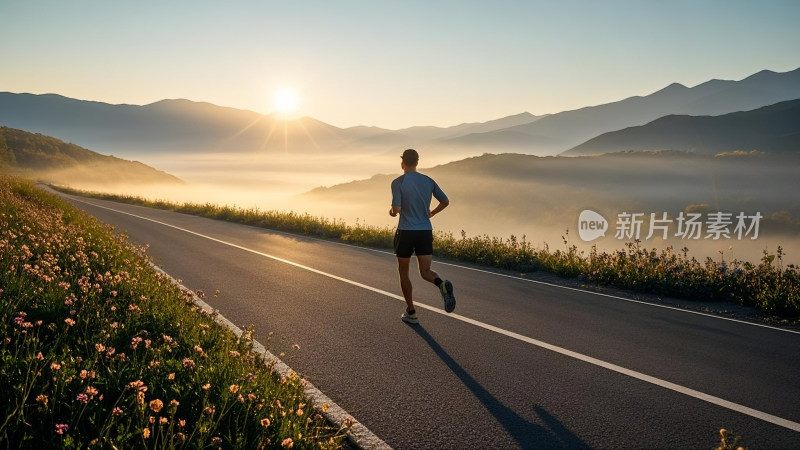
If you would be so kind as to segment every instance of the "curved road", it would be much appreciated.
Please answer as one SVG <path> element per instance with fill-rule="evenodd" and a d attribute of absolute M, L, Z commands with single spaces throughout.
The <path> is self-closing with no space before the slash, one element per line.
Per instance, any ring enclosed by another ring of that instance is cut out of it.
<path fill-rule="evenodd" d="M 239 326 L 254 324 L 257 339 L 305 377 L 390 445 L 398 449 L 615 448 L 710 448 L 719 443 L 718 431 L 722 426 L 744 437 L 744 444 L 756 448 L 800 448 L 800 333 L 741 322 L 552 285 L 434 261 L 434 269 L 454 283 L 458 303 L 454 314 L 445 314 L 437 290 L 417 277 L 413 278 L 421 325 L 407 325 L 398 318 L 403 311 L 393 254 L 181 214 L 98 200 L 64 196 L 78 207 L 129 234 L 132 241 L 147 245 L 156 263 L 191 289 L 207 292 L 206 301 Z"/>

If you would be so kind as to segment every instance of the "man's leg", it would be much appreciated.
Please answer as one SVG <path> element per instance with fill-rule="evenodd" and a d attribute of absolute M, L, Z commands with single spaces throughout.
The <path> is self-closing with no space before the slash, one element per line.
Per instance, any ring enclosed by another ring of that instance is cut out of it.
<path fill-rule="evenodd" d="M 437 273 L 431 269 L 432 261 L 432 255 L 417 255 L 417 258 L 419 269 L 420 274 L 423 279 L 433 284 L 437 278 L 439 278 Z"/>
<path fill-rule="evenodd" d="M 445 312 L 452 312 L 455 307 L 455 298 L 453 294 L 453 286 L 450 281 L 439 278 L 438 274 L 430 268 L 432 263 L 432 255 L 417 255 L 420 274 L 422 278 L 436 285 L 441 294 L 445 304 Z"/>
<path fill-rule="evenodd" d="M 410 261 L 411 257 L 407 258 L 397 257 L 398 263 L 398 268 L 400 279 L 400 283 L 404 298 L 407 304 L 407 311 L 413 311 L 414 309 L 412 294 L 412 285 L 409 274 Z"/>

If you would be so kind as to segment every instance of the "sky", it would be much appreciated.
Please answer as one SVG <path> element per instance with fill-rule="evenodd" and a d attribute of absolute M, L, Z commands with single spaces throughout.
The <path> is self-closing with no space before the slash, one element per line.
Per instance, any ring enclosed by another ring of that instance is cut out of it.
<path fill-rule="evenodd" d="M 181 98 L 267 113 L 275 112 L 275 92 L 294 92 L 297 116 L 309 116 L 340 127 L 364 125 L 395 129 L 418 125 L 450 126 L 466 122 L 481 122 L 523 112 L 542 115 L 649 94 L 675 81 L 690 87 L 714 78 L 738 80 L 765 69 L 782 72 L 800 68 L 800 0 L 689 0 L 437 1 L 433 0 L 379 1 L 206 1 L 202 0 L 64 1 L 0 0 L 0 92 L 55 93 L 74 98 L 118 104 L 148 104 L 167 98 Z"/>

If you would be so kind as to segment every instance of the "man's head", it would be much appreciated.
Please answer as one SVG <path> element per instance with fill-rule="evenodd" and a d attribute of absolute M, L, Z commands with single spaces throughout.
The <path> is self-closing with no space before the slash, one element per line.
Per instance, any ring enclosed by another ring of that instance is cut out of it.
<path fill-rule="evenodd" d="M 410 167 L 416 167 L 418 163 L 419 159 L 419 155 L 417 151 L 413 149 L 406 149 L 401 156 L 403 164 Z"/>

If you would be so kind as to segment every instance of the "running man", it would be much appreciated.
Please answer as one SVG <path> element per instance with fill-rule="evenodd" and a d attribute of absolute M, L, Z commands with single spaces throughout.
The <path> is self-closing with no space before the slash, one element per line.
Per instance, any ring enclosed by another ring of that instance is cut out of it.
<path fill-rule="evenodd" d="M 415 150 L 410 149 L 403 151 L 401 164 L 404 174 L 391 182 L 392 201 L 389 213 L 392 217 L 400 216 L 394 240 L 395 253 L 397 257 L 401 287 L 407 306 L 406 310 L 400 318 L 407 323 L 419 323 L 415 310 L 412 297 L 412 285 L 409 274 L 411 254 L 416 254 L 420 274 L 423 279 L 436 285 L 443 298 L 446 312 L 452 312 L 456 306 L 452 283 L 447 280 L 443 281 L 435 271 L 431 270 L 433 247 L 433 238 L 431 218 L 449 205 L 449 199 L 432 178 L 416 172 L 419 156 Z M 432 196 L 440 202 L 434 209 L 430 210 Z"/>

